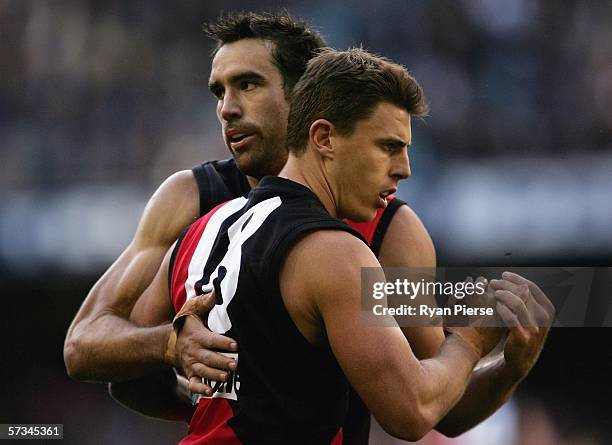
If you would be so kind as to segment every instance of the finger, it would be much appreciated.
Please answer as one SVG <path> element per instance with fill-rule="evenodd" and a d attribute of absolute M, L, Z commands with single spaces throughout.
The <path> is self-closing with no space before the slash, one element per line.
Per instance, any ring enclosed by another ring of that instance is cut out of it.
<path fill-rule="evenodd" d="M 208 385 L 204 384 L 201 378 L 196 376 L 194 376 L 189 379 L 189 388 L 190 392 L 197 394 L 201 394 L 207 396 L 212 395 L 212 388 Z"/>
<path fill-rule="evenodd" d="M 200 295 L 198 304 L 195 310 L 198 315 L 203 319 L 205 319 L 210 311 L 215 306 L 216 298 L 214 290 L 208 293 Z"/>
<path fill-rule="evenodd" d="M 477 305 L 490 304 L 495 300 L 492 297 L 493 293 L 489 291 L 492 289 L 488 286 L 489 283 L 487 278 L 480 276 L 476 279 L 474 289 L 476 290 L 471 294 L 467 300 L 472 302 Z M 483 289 L 482 293 L 480 289 Z"/>
<path fill-rule="evenodd" d="M 476 279 L 475 283 L 484 283 L 486 285 L 488 281 L 487 278 L 483 277 L 484 276 L 480 276 Z"/>
<path fill-rule="evenodd" d="M 475 280 L 474 285 L 474 289 L 476 289 L 476 291 L 470 295 L 474 296 L 479 296 L 479 297 L 485 294 L 488 287 L 488 280 L 484 277 L 480 276 Z M 485 292 L 481 293 L 478 292 L 479 287 L 485 290 Z"/>
<path fill-rule="evenodd" d="M 497 302 L 496 307 L 498 314 L 508 328 L 511 336 L 517 337 L 522 343 L 527 343 L 529 339 L 529 335 L 525 330 L 520 324 L 518 319 L 514 313 L 507 307 L 502 303 Z"/>
<path fill-rule="evenodd" d="M 228 374 L 227 372 L 217 369 L 209 367 L 201 363 L 193 363 L 187 371 L 189 375 L 190 381 L 192 377 L 197 377 L 212 380 L 216 382 L 223 382 L 227 380 Z"/>
<path fill-rule="evenodd" d="M 235 352 L 238 350 L 238 346 L 235 340 L 229 337 L 210 331 L 197 316 L 189 316 L 185 321 L 177 340 L 189 339 L 189 343 L 195 343 L 196 348 L 202 348 L 212 350 L 219 350 L 229 352 Z"/>
<path fill-rule="evenodd" d="M 501 302 L 497 302 L 496 307 L 497 312 L 499 316 L 502 320 L 505 325 L 509 328 L 520 326 L 520 322 L 516 314 Z"/>
<path fill-rule="evenodd" d="M 214 368 L 220 371 L 232 371 L 236 369 L 237 365 L 236 361 L 231 357 L 229 357 L 221 353 L 204 349 L 205 350 L 199 349 L 193 355 L 197 362 L 201 363 L 211 368 Z"/>
<path fill-rule="evenodd" d="M 507 271 L 502 273 L 502 278 L 517 284 L 526 284 L 529 288 L 529 289 L 537 303 L 544 307 L 546 311 L 550 313 L 554 313 L 555 308 L 554 307 L 548 298 L 540 288 L 536 284 L 529 280 L 519 275 L 512 272 Z"/>
<path fill-rule="evenodd" d="M 530 326 L 534 326 L 535 324 L 524 302 L 520 297 L 509 291 L 505 290 L 497 290 L 495 293 L 495 298 L 513 312 L 516 316 L 521 325 L 525 327 Z"/>
<path fill-rule="evenodd" d="M 524 295 L 524 291 L 527 291 L 527 295 L 528 297 L 529 287 L 525 284 L 518 284 L 508 280 L 502 279 L 500 280 L 496 279 L 491 281 L 491 287 L 495 290 L 505 290 L 514 293 L 515 295 L 522 296 Z M 523 301 L 526 301 L 526 298 L 523 298 Z"/>
<path fill-rule="evenodd" d="M 535 301 L 543 308 L 547 315 L 547 320 L 545 320 L 545 323 L 551 324 L 554 319 L 556 311 L 555 307 L 545 293 L 540 289 L 538 285 L 527 279 L 517 274 L 510 272 L 504 272 L 503 277 L 506 273 L 507 278 L 515 281 L 516 282 L 522 282 L 528 286 L 530 291 L 533 296 Z"/>
<path fill-rule="evenodd" d="M 502 274 L 502 278 L 506 280 L 511 281 L 517 284 L 534 284 L 533 282 L 526 278 L 520 275 L 513 272 L 508 271 L 504 271 Z"/>
<path fill-rule="evenodd" d="M 499 316 L 502 320 L 505 325 L 510 328 L 511 327 L 519 326 L 520 323 L 516 315 L 507 307 L 501 302 L 497 302 L 496 307 L 497 312 Z"/>
<path fill-rule="evenodd" d="M 218 350 L 230 352 L 236 352 L 238 348 L 236 341 L 229 337 L 210 331 L 204 327 L 203 328 L 197 340 L 200 347 L 211 350 Z"/>

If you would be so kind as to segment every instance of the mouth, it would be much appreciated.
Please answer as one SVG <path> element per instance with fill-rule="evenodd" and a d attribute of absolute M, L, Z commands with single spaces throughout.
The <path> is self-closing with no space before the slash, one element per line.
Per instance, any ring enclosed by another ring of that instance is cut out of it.
<path fill-rule="evenodd" d="M 238 152 L 243 150 L 255 139 L 256 135 L 254 132 L 241 131 L 242 130 L 232 129 L 225 132 L 227 144 L 233 152 Z"/>
<path fill-rule="evenodd" d="M 384 191 L 380 193 L 379 193 L 378 197 L 382 208 L 386 208 L 387 204 L 387 200 L 389 196 L 394 194 L 397 192 L 397 188 L 394 187 L 392 188 Z"/>

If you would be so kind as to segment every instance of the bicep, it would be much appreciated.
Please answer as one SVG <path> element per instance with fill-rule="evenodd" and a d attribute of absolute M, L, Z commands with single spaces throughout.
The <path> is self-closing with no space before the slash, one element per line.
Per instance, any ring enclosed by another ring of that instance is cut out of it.
<path fill-rule="evenodd" d="M 183 229 L 196 220 L 199 215 L 199 191 L 193 173 L 188 170 L 175 173 L 165 180 L 151 197 L 145 208 L 132 243 L 138 250 L 152 246 L 162 246 L 166 250 L 178 237 Z"/>
<path fill-rule="evenodd" d="M 167 252 L 151 283 L 142 294 L 136 303 L 131 313 L 130 318 L 133 322 L 143 326 L 155 326 L 171 320 L 174 314 L 174 310 L 172 306 L 169 292 L 168 277 L 170 260 L 174 245 Z"/>
<path fill-rule="evenodd" d="M 127 319 L 143 292 L 151 293 L 151 285 L 157 274 L 168 248 L 178 237 L 181 231 L 199 216 L 199 193 L 192 171 L 185 170 L 174 174 L 162 183 L 147 203 L 133 239 L 129 246 L 96 285 L 88 297 L 96 306 L 92 313 L 112 312 Z"/>
<path fill-rule="evenodd" d="M 379 264 L 367 247 L 356 239 L 348 245 L 330 247 L 330 242 L 315 243 L 310 242 L 308 252 L 301 256 L 302 270 L 306 271 L 301 277 L 305 287 L 304 294 L 315 300 L 316 309 L 323 322 L 329 343 L 338 362 L 349 381 L 370 409 L 377 417 L 389 412 L 389 407 L 397 397 L 393 394 L 407 373 L 415 376 L 420 367 L 408 343 L 398 328 L 365 324 L 362 318 L 361 293 L 361 267 L 379 268 Z M 384 276 L 380 270 L 379 280 L 384 281 Z M 405 392 L 406 398 L 410 398 L 409 392 Z"/>
<path fill-rule="evenodd" d="M 181 230 L 197 218 L 199 211 L 199 202 L 197 186 L 190 171 L 183 171 L 174 174 L 161 185 L 151 198 L 146 206 L 133 239 L 126 249 L 93 287 L 75 320 L 96 317 L 108 312 L 127 318 L 140 295 L 151 283 L 161 263 L 168 248 L 178 237 Z"/>

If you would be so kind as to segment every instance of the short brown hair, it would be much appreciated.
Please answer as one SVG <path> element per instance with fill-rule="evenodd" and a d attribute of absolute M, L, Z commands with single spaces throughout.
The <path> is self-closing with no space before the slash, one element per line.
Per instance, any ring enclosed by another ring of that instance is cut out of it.
<path fill-rule="evenodd" d="M 204 32 L 216 41 L 215 53 L 225 44 L 249 38 L 259 38 L 275 43 L 272 53 L 273 61 L 283 77 L 285 95 L 289 97 L 294 86 L 305 70 L 309 60 L 316 55 L 318 50 L 326 46 L 326 42 L 320 33 L 315 30 L 305 22 L 293 19 L 285 10 L 277 13 L 258 14 L 251 12 L 239 12 L 221 16 L 217 21 L 203 25 Z"/>
<path fill-rule="evenodd" d="M 357 48 L 341 51 L 326 48 L 310 61 L 304 74 L 295 86 L 291 99 L 291 107 L 288 120 L 287 137 L 287 146 L 291 153 L 298 154 L 305 152 L 311 123 L 318 119 L 326 119 L 333 123 L 341 134 L 350 134 L 354 129 L 357 122 L 370 116 L 376 105 L 381 102 L 388 102 L 404 109 L 414 116 L 424 116 L 428 109 L 421 87 L 403 66 L 393 63 L 387 59 L 372 54 L 362 49 Z"/>

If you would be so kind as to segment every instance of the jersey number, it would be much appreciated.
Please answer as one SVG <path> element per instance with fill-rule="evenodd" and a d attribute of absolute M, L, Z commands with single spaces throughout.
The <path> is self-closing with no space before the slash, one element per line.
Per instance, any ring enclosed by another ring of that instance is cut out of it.
<path fill-rule="evenodd" d="M 243 214 L 229 227 L 227 234 L 229 243 L 225 254 L 208 278 L 207 282 L 202 283 L 202 272 L 209 258 L 212 247 L 218 237 L 223 221 L 243 208 L 246 202 L 246 198 L 238 198 L 229 202 L 217 210 L 208 221 L 189 266 L 189 274 L 186 283 L 187 298 L 193 298 L 196 294 L 196 283 L 201 284 L 203 292 L 210 292 L 214 288 L 216 292 L 217 303 L 209 313 L 208 322 L 209 329 L 218 333 L 228 332 L 232 325 L 227 313 L 227 307 L 235 295 L 240 271 L 242 255 L 242 245 L 260 228 L 271 213 L 281 205 L 281 198 L 273 197 L 254 205 Z"/>

